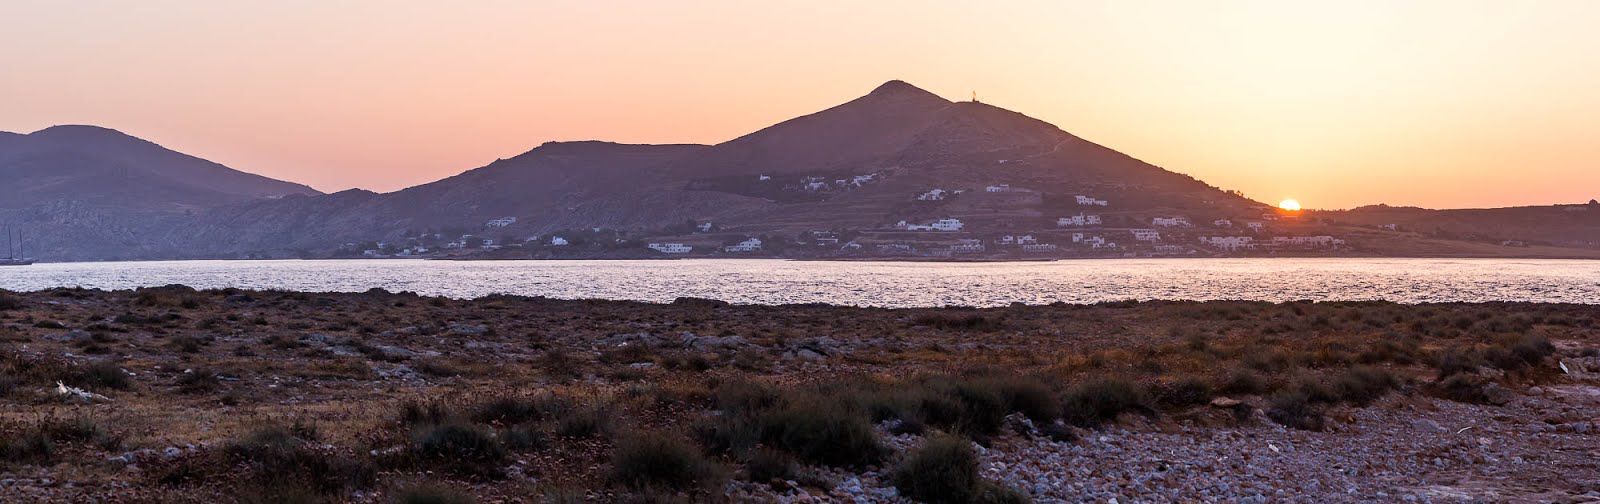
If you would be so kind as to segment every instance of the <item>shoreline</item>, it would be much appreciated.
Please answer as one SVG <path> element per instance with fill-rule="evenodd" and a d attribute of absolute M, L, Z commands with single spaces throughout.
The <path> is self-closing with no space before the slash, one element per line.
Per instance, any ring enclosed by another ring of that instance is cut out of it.
<path fill-rule="evenodd" d="M 1600 306 L 1532 303 L 1447 303 L 1166 301 L 974 308 L 858 308 L 823 305 L 739 305 L 689 298 L 667 303 L 492 296 L 463 300 L 383 292 L 321 293 L 170 287 L 122 291 L 63 289 L 0 295 L 0 431 L 0 475 L 18 498 L 71 501 L 140 496 L 148 500 L 303 499 L 328 502 L 384 502 L 429 491 L 487 502 L 514 499 L 753 501 L 913 502 L 918 463 L 951 463 L 1011 502 L 1081 500 L 1418 500 L 1581 500 L 1600 480 L 1589 457 L 1600 445 Z M 57 379 L 89 396 L 67 399 L 56 390 Z"/>

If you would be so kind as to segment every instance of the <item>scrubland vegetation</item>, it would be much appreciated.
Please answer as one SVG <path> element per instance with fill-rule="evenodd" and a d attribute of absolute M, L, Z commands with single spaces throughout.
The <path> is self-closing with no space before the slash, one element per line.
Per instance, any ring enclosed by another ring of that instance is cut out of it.
<path fill-rule="evenodd" d="M 837 500 L 911 499 L 931 503 L 1028 503 L 1030 492 L 981 475 L 979 450 L 1025 439 L 1071 444 L 1107 428 L 1230 429 L 1275 424 L 1314 433 L 1346 421 L 1353 409 L 1378 408 L 1393 398 L 1432 399 L 1496 408 L 1531 386 L 1570 383 L 1560 365 L 1581 366 L 1597 356 L 1597 308 L 1568 305 L 1185 302 L 892 310 L 813 306 L 731 306 L 713 301 L 683 300 L 669 305 L 499 297 L 465 301 L 375 291 L 362 294 L 214 291 L 170 287 L 126 292 L 66 290 L 0 295 L 0 471 L 30 496 L 71 500 L 117 497 L 126 501 L 361 502 L 475 502 L 509 498 L 529 502 L 689 502 L 755 500 L 802 491 Z M 894 493 L 856 493 L 838 486 L 851 474 L 876 474 Z M 57 382 L 105 396 L 85 400 L 58 395 Z"/>

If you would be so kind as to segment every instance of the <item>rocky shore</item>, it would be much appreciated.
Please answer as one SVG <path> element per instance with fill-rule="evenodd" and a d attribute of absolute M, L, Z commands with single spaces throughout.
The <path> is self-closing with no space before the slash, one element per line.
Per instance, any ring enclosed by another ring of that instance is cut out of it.
<path fill-rule="evenodd" d="M 376 291 L 354 295 L 171 288 L 115 292 L 69 289 L 0 295 L 0 493 L 6 501 L 105 502 L 1592 502 L 1600 493 L 1600 307 L 1586 305 L 1188 302 L 1138 302 L 993 308 L 872 309 L 817 305 L 743 306 L 690 298 L 667 304 L 497 296 L 461 301 Z"/>

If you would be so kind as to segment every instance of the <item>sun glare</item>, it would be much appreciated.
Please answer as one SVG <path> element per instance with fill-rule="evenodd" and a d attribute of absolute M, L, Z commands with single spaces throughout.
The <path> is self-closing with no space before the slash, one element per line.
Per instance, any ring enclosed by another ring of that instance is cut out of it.
<path fill-rule="evenodd" d="M 1298 211 L 1302 209 L 1301 204 L 1297 200 L 1291 199 L 1285 199 L 1280 202 L 1278 206 L 1283 210 L 1294 211 Z"/>

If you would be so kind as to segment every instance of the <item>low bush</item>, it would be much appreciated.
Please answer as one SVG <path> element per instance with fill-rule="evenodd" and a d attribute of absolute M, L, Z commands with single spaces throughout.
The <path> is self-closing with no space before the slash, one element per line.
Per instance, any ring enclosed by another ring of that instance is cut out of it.
<path fill-rule="evenodd" d="M 862 414 L 835 402 L 812 400 L 784 407 L 765 417 L 762 426 L 762 441 L 769 446 L 787 451 L 808 462 L 834 466 L 852 466 L 873 464 L 881 460 L 886 453 L 873 427 Z"/>
<path fill-rule="evenodd" d="M 414 435 L 414 449 L 418 457 L 425 460 L 467 464 L 491 464 L 500 462 L 506 455 L 505 449 L 485 430 L 479 427 L 457 423 L 446 423 L 421 429 Z"/>
<path fill-rule="evenodd" d="M 1144 414 L 1148 415 L 1154 413 L 1147 395 L 1138 385 L 1128 380 L 1116 378 L 1103 378 L 1087 382 L 1074 387 L 1067 392 L 1062 400 L 1063 405 L 1062 418 L 1075 425 L 1082 427 L 1093 427 L 1115 419 L 1121 414 L 1127 412 Z"/>
<path fill-rule="evenodd" d="M 694 446 L 675 437 L 658 433 L 630 435 L 619 441 L 614 448 L 610 478 L 613 483 L 633 489 L 662 488 L 678 490 L 685 490 L 711 483 L 718 471 L 715 465 L 704 457 Z"/>
<path fill-rule="evenodd" d="M 564 398 L 548 395 L 531 397 L 503 397 L 494 399 L 481 404 L 477 407 L 472 416 L 475 421 L 511 425 L 532 421 L 538 421 L 559 416 L 571 410 L 572 406 L 570 401 Z"/>
<path fill-rule="evenodd" d="M 1156 402 L 1162 405 L 1174 407 L 1182 407 L 1205 404 L 1212 400 L 1213 390 L 1209 382 L 1197 377 L 1184 377 L 1177 380 L 1162 382 L 1153 387 L 1153 395 Z"/>
<path fill-rule="evenodd" d="M 589 407 L 570 410 L 563 412 L 557 419 L 556 434 L 561 437 L 578 438 L 589 438 L 600 437 L 608 433 L 610 426 L 610 418 L 602 409 Z"/>
<path fill-rule="evenodd" d="M 984 332 L 1004 330 L 1007 326 L 1003 320 L 996 318 L 991 318 L 981 314 L 969 314 L 967 315 L 925 315 L 917 317 L 914 321 L 915 325 L 947 330 L 964 330 Z"/>
<path fill-rule="evenodd" d="M 68 384 L 93 390 L 102 390 L 106 389 L 123 390 L 129 389 L 132 384 L 127 374 L 121 370 L 119 366 L 113 363 L 103 361 L 85 365 L 74 370 L 63 380 Z"/>
<path fill-rule="evenodd" d="M 1000 392 L 1007 405 L 1007 409 L 1022 414 L 1036 423 L 1048 423 L 1053 421 L 1060 415 L 1061 407 L 1060 402 L 1055 393 L 1047 386 L 1039 382 L 1021 379 L 1013 379 L 1001 383 Z"/>
<path fill-rule="evenodd" d="M 902 464 L 894 470 L 891 478 L 896 488 L 905 496 L 931 504 L 1008 503 L 1027 502 L 1027 498 L 1016 492 L 1001 488 L 994 484 L 981 478 L 978 473 L 978 458 L 968 440 L 958 437 L 940 436 L 928 440 L 923 446 L 912 452 Z"/>
<path fill-rule="evenodd" d="M 776 481 L 786 481 L 794 478 L 798 467 L 793 457 L 783 452 L 767 449 L 753 451 L 745 465 L 748 480 L 757 483 L 766 483 Z"/>
<path fill-rule="evenodd" d="M 1331 385 L 1332 392 L 1341 400 L 1359 406 L 1365 406 L 1400 385 L 1400 381 L 1395 375 L 1384 369 L 1370 366 L 1354 366 L 1335 377 Z"/>
<path fill-rule="evenodd" d="M 1319 431 L 1323 428 L 1323 421 L 1321 411 L 1313 405 L 1309 397 L 1303 391 L 1286 391 L 1275 394 L 1268 398 L 1268 407 L 1266 413 L 1268 418 L 1280 424 L 1297 429 Z"/>
<path fill-rule="evenodd" d="M 706 452 L 719 455 L 745 453 L 761 442 L 762 430 L 760 423 L 755 419 L 725 415 L 701 417 L 690 426 L 690 435 Z"/>
<path fill-rule="evenodd" d="M 258 491 L 269 492 L 278 489 L 307 489 L 319 495 L 330 496 L 340 494 L 351 489 L 368 487 L 376 480 L 376 470 L 372 466 L 346 457 L 338 452 L 316 444 L 314 429 L 305 424 L 298 424 L 294 427 L 274 426 L 255 431 L 240 440 L 224 445 L 222 452 L 232 463 L 250 467 L 250 485 Z"/>

